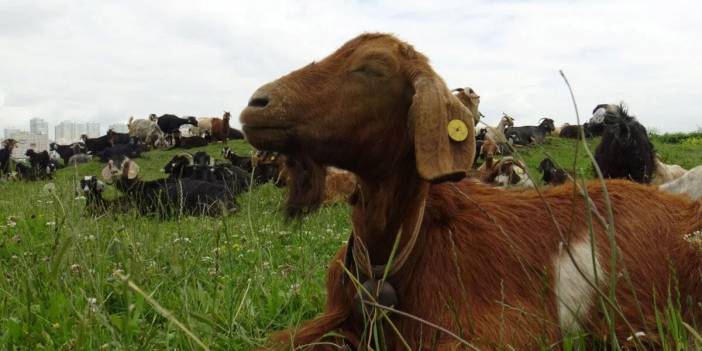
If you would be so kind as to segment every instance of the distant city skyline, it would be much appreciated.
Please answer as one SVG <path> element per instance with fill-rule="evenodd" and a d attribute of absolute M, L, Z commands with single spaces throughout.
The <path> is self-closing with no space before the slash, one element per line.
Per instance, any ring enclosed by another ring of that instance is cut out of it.
<path fill-rule="evenodd" d="M 57 127 L 61 130 L 59 138 L 64 138 L 68 135 L 71 139 L 75 135 L 78 139 L 82 134 L 86 134 L 91 137 L 95 137 L 100 136 L 103 131 L 101 122 L 91 121 L 87 122 L 75 120 L 64 120 L 54 125 L 41 117 L 34 117 L 23 123 L 6 123 L 3 120 L 3 133 L 0 137 L 0 139 L 7 139 L 13 134 L 20 132 L 25 132 L 33 134 L 46 134 L 49 140 L 54 141 L 58 139 L 56 136 Z M 108 129 L 114 126 L 124 125 L 126 130 L 126 123 L 112 123 Z"/>

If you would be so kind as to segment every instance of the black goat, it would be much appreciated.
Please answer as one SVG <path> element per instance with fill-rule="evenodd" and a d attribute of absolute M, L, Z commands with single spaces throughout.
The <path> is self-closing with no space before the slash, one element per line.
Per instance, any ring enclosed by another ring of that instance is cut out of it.
<path fill-rule="evenodd" d="M 205 152 L 201 151 L 193 154 L 193 174 L 190 178 L 204 181 L 221 183 L 226 187 L 231 195 L 234 196 L 245 191 L 249 188 L 250 173 L 232 164 L 216 164 L 210 156 Z"/>
<path fill-rule="evenodd" d="M 204 137 L 200 136 L 182 137 L 180 132 L 173 133 L 174 142 L 174 146 L 170 149 L 177 148 L 189 149 L 192 148 L 206 146 L 211 140 L 210 134 L 206 132 Z"/>
<path fill-rule="evenodd" d="M 611 104 L 599 104 L 594 108 L 592 112 L 592 116 L 589 121 L 586 125 L 586 131 L 594 137 L 602 136 L 604 134 L 605 126 L 604 120 L 606 115 L 608 111 L 613 111 L 619 106 Z"/>
<path fill-rule="evenodd" d="M 28 158 L 31 167 L 35 172 L 36 177 L 27 177 L 30 178 L 47 179 L 51 179 L 57 167 L 57 165 L 50 157 L 46 150 L 38 153 L 32 149 L 28 149 L 25 154 Z"/>
<path fill-rule="evenodd" d="M 4 149 L 0 149 L 0 175 L 5 174 L 9 174 L 11 170 L 10 165 L 11 156 L 13 149 L 17 146 L 17 141 L 13 139 L 5 139 L 2 144 Z"/>
<path fill-rule="evenodd" d="M 476 166 L 478 165 L 479 155 L 480 157 L 480 151 L 485 140 L 487 133 L 487 129 L 485 128 L 481 128 L 475 137 L 476 141 L 476 154 L 475 152 L 476 157 L 475 157 L 473 165 Z"/>
<path fill-rule="evenodd" d="M 120 169 L 115 167 L 113 162 L 107 165 L 108 171 L 103 170 L 103 174 L 112 175 L 115 187 L 127 196 L 142 213 L 155 213 L 162 217 L 168 217 L 176 215 L 208 215 L 212 216 L 221 215 L 224 209 L 233 210 L 235 205 L 226 188 L 222 185 L 215 183 L 190 179 L 161 179 L 149 181 L 138 180 L 138 172 L 130 172 L 131 167 L 136 167 L 133 161 L 125 159 Z"/>
<path fill-rule="evenodd" d="M 533 142 L 540 144 L 544 142 L 546 135 L 555 130 L 554 120 L 547 118 L 542 118 L 538 126 L 530 126 L 510 127 L 505 131 L 505 135 L 508 140 L 512 140 L 513 144 L 522 145 L 527 145 Z"/>
<path fill-rule="evenodd" d="M 107 131 L 107 135 L 110 137 L 110 141 L 112 145 L 128 144 L 132 142 L 133 142 L 132 139 L 128 133 L 117 133 L 111 129 Z"/>
<path fill-rule="evenodd" d="M 229 127 L 228 135 L 228 139 L 232 139 L 235 140 L 240 139 L 244 139 L 244 134 L 240 131 L 234 128 Z"/>
<path fill-rule="evenodd" d="M 99 155 L 101 162 L 107 162 L 110 160 L 117 160 L 121 157 L 136 158 L 140 157 L 142 152 L 144 152 L 145 148 L 144 144 L 139 144 L 135 139 L 131 139 L 131 142 L 127 144 L 120 144 L 109 147 L 99 153 Z"/>
<path fill-rule="evenodd" d="M 105 150 L 105 149 L 114 145 L 113 140 L 113 136 L 109 134 L 95 138 L 90 138 L 85 134 L 81 136 L 81 139 L 84 143 L 87 151 L 92 154 L 96 154 L 101 152 Z"/>
<path fill-rule="evenodd" d="M 169 174 L 169 178 L 179 179 L 184 178 L 188 178 L 192 177 L 194 173 L 193 160 L 193 156 L 187 153 L 183 153 L 175 156 L 164 166 L 163 171 L 168 174 Z"/>
<path fill-rule="evenodd" d="M 590 130 L 590 124 L 586 122 L 583 126 L 577 125 L 571 125 L 563 126 L 559 134 L 559 138 L 578 139 L 581 137 L 580 132 L 582 129 L 585 134 L 585 138 L 593 138 L 592 134 Z"/>
<path fill-rule="evenodd" d="M 595 158 L 604 178 L 626 178 L 641 183 L 650 183 L 656 166 L 654 146 L 650 141 L 645 127 L 638 122 L 635 117 L 628 115 L 625 105 L 620 105 L 608 110 L 604 118 L 604 132 L 601 143 L 597 147 L 595 151 Z"/>
<path fill-rule="evenodd" d="M 566 171 L 557 167 L 554 163 L 550 158 L 546 158 L 540 162 L 538 169 L 542 174 L 542 179 L 546 184 L 555 185 L 563 184 L 568 179 L 568 175 Z"/>
<path fill-rule="evenodd" d="M 57 152 L 63 161 L 65 166 L 69 164 L 69 160 L 73 155 L 85 152 L 84 146 L 79 143 L 75 143 L 68 145 L 60 145 L 54 142 L 49 144 L 50 150 Z"/>
<path fill-rule="evenodd" d="M 55 164 L 51 162 L 46 151 L 39 153 L 34 152 L 31 148 L 26 154 L 29 158 L 30 164 L 19 162 L 15 165 L 15 170 L 19 179 L 25 181 L 33 181 L 38 180 L 51 179 L 56 168 Z"/>
<path fill-rule="evenodd" d="M 104 199 L 102 195 L 105 187 L 105 184 L 94 176 L 85 176 L 80 182 L 80 187 L 86 199 L 86 210 L 93 216 L 101 215 L 107 213 L 121 213 L 126 212 L 130 209 L 131 204 L 126 197 L 122 196 L 115 199 L 109 200 Z"/>
<path fill-rule="evenodd" d="M 224 147 L 221 152 L 222 157 L 227 160 L 231 162 L 231 164 L 240 168 L 248 172 L 252 172 L 253 170 L 252 162 L 251 157 L 237 155 L 234 151 L 228 147 Z"/>
<path fill-rule="evenodd" d="M 24 181 L 34 181 L 40 179 L 41 175 L 35 168 L 27 164 L 22 162 L 18 162 L 15 166 L 15 170 L 17 173 L 17 178 Z"/>
<path fill-rule="evenodd" d="M 190 124 L 196 126 L 198 125 L 197 119 L 194 117 L 181 118 L 171 114 L 165 114 L 157 118 L 157 124 L 163 133 L 167 134 L 171 134 L 177 132 L 182 125 L 186 124 Z"/>

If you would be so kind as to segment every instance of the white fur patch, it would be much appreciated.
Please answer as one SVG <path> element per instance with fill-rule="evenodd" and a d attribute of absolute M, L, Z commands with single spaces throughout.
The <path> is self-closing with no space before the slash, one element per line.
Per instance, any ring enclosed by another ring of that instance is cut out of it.
<path fill-rule="evenodd" d="M 594 302 L 595 291 L 588 281 L 598 285 L 605 277 L 600 265 L 599 255 L 595 252 L 595 261 L 593 266 L 591 245 L 588 233 L 585 233 L 586 239 L 577 243 L 571 244 L 570 249 L 572 259 L 564 249 L 560 251 L 554 262 L 555 274 L 555 289 L 557 302 L 559 322 L 563 333 L 580 329 L 579 323 L 588 313 Z M 595 269 L 599 281 L 595 283 Z"/>

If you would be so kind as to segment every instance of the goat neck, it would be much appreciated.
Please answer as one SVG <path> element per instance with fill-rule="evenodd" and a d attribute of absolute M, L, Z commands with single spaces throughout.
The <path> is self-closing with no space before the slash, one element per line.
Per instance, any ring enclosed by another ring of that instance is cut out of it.
<path fill-rule="evenodd" d="M 397 236 L 402 228 L 398 250 L 403 250 L 410 238 L 410 232 L 415 229 L 415 225 L 422 225 L 416 221 L 419 215 L 418 210 L 425 198 L 430 185 L 419 177 L 414 169 L 414 163 L 408 163 L 405 168 L 380 179 L 367 177 L 360 180 L 361 186 L 354 202 L 352 217 L 353 226 L 356 237 L 362 240 L 367 248 L 371 265 L 382 265 L 387 263 L 389 257 Z"/>

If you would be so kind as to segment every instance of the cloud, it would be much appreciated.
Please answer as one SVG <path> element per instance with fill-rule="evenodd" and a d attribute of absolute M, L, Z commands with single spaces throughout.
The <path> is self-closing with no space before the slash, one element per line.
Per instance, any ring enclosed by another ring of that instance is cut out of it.
<path fill-rule="evenodd" d="M 598 103 L 626 101 L 644 124 L 662 131 L 691 130 L 702 124 L 697 106 L 702 69 L 697 61 L 702 53 L 702 42 L 696 39 L 702 31 L 697 15 L 700 6 L 691 1 L 666 2 L 665 11 L 654 1 L 595 2 L 517 1 L 295 1 L 211 1 L 200 3 L 185 1 L 151 1 L 89 2 L 77 7 L 65 1 L 6 0 L 0 6 L 0 46 L 4 60 L 0 68 L 0 119 L 3 125 L 27 126 L 30 117 L 40 116 L 55 124 L 62 120 L 99 121 L 103 126 L 152 113 L 209 116 L 240 110 L 257 87 L 311 61 L 321 59 L 350 38 L 364 31 L 393 32 L 430 57 L 434 66 L 451 87 L 472 86 L 483 96 L 481 110 L 493 124 L 504 110 L 517 118 L 518 124 L 534 123 L 546 115 L 560 122 L 574 122 L 573 107 L 557 70 L 564 69 L 574 86 L 582 114 Z"/>

